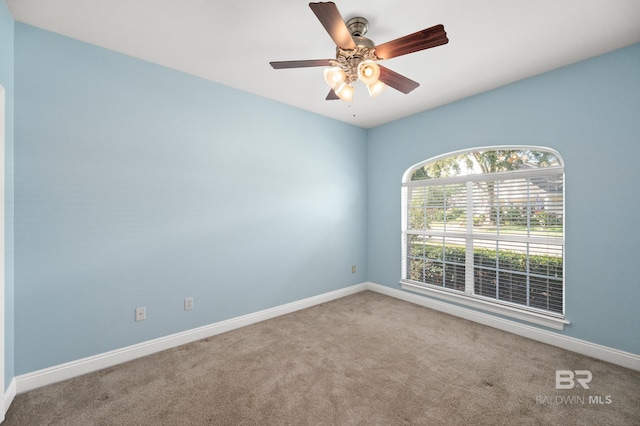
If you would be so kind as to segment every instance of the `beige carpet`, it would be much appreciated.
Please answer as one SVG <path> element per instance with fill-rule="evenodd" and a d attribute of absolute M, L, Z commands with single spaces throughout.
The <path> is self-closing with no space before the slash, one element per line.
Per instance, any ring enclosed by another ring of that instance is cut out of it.
<path fill-rule="evenodd" d="M 267 321 L 17 396 L 8 412 L 4 425 L 389 425 L 419 424 L 430 425 L 640 425 L 640 373 L 599 361 L 375 293 L 365 292 Z M 555 370 L 590 370 L 593 377 L 588 390 L 580 388 L 556 390 Z"/>

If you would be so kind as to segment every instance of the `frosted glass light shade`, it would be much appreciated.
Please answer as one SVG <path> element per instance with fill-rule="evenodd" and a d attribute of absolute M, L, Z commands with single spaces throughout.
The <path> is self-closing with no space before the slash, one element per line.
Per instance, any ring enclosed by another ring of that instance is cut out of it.
<path fill-rule="evenodd" d="M 358 77 L 366 86 L 371 85 L 378 81 L 379 76 L 380 72 L 379 66 L 374 61 L 370 60 L 366 60 L 361 62 L 358 66 Z"/>
<path fill-rule="evenodd" d="M 346 73 L 342 68 L 338 67 L 331 67 L 323 69 L 323 73 L 325 81 L 329 87 L 335 90 L 337 88 L 345 81 L 346 77 Z"/>
<path fill-rule="evenodd" d="M 337 89 L 334 89 L 335 93 L 344 101 L 347 102 L 351 102 L 353 98 L 354 90 L 352 86 L 348 84 L 343 82 Z"/>
<path fill-rule="evenodd" d="M 387 87 L 386 84 L 378 80 L 374 83 L 367 86 L 369 93 L 369 95 L 373 98 L 377 97 L 383 90 Z"/>

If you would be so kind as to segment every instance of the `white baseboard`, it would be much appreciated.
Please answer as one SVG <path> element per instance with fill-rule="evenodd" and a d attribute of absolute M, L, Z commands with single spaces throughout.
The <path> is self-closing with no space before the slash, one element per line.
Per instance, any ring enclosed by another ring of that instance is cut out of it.
<path fill-rule="evenodd" d="M 366 282 L 366 289 L 422 306 L 466 319 L 495 328 L 551 345 L 627 368 L 640 371 L 640 355 L 631 353 L 553 332 L 484 313 L 419 295 L 373 283 Z"/>
<path fill-rule="evenodd" d="M 622 351 L 509 320 L 404 291 L 369 282 L 360 284 L 268 309 L 178 333 L 119 349 L 18 376 L 13 379 L 5 397 L 5 407 L 8 408 L 15 395 L 34 389 L 129 361 L 158 352 L 236 329 L 363 291 L 369 290 L 415 304 L 463 318 L 525 337 L 638 371 L 640 371 L 640 355 Z"/>
<path fill-rule="evenodd" d="M 189 343 L 256 323 L 360 292 L 366 289 L 366 284 L 362 283 L 345 288 L 238 317 L 155 339 L 112 351 L 47 368 L 15 377 L 14 395 L 26 392 L 34 389 L 129 361 L 168 349 Z"/>
<path fill-rule="evenodd" d="M 2 417 L 4 420 L 4 416 L 12 403 L 16 395 L 16 380 L 14 377 L 5 391 L 4 397 L 4 412 Z"/>

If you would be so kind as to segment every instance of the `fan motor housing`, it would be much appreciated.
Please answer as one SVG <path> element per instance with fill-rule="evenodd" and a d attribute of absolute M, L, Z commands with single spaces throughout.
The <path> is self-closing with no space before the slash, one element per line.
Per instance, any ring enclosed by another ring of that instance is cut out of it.
<path fill-rule="evenodd" d="M 368 31 L 368 22 L 365 18 L 359 17 L 355 17 L 347 20 L 346 25 L 356 46 L 356 49 L 343 49 L 336 46 L 336 60 L 332 61 L 332 65 L 341 67 L 346 72 L 346 82 L 352 83 L 358 80 L 358 75 L 357 70 L 360 63 L 365 60 L 380 60 L 375 55 L 374 51 L 375 45 L 372 40 L 363 36 Z"/>

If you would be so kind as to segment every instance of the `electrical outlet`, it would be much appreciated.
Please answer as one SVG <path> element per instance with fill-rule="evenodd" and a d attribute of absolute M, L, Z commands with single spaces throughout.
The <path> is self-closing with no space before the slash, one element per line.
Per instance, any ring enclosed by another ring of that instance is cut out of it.
<path fill-rule="evenodd" d="M 184 310 L 192 310 L 193 308 L 193 298 L 191 297 L 184 299 Z"/>
<path fill-rule="evenodd" d="M 356 265 L 352 265 L 352 273 L 356 273 Z"/>
<path fill-rule="evenodd" d="M 135 309 L 135 321 L 141 321 L 146 319 L 146 308 L 144 307 L 139 307 Z"/>

